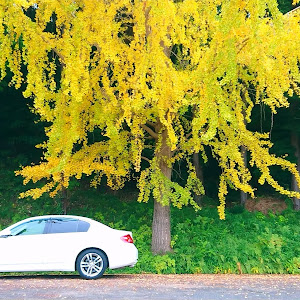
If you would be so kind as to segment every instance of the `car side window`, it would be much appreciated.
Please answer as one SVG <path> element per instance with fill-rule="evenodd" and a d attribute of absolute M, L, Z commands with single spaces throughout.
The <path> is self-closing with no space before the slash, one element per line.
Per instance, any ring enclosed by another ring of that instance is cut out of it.
<path fill-rule="evenodd" d="M 11 229 L 11 234 L 12 236 L 27 235 L 32 235 L 43 234 L 45 231 L 45 227 L 47 220 L 45 219 L 40 219 L 38 220 L 34 220 L 23 223 Z"/>
<path fill-rule="evenodd" d="M 87 222 L 80 220 L 78 220 L 78 225 L 77 232 L 87 232 L 90 226 L 91 225 Z"/>
<path fill-rule="evenodd" d="M 83 232 L 87 232 L 89 228 L 90 224 L 87 222 L 72 218 L 51 218 L 50 220 L 50 224 L 48 233 L 64 233 Z"/>

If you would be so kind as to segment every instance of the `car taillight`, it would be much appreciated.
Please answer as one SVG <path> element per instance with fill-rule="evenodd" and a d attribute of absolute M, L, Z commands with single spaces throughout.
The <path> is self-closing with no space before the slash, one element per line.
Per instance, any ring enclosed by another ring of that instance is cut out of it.
<path fill-rule="evenodd" d="M 123 242 L 129 243 L 133 243 L 133 240 L 130 234 L 123 236 L 120 238 Z"/>

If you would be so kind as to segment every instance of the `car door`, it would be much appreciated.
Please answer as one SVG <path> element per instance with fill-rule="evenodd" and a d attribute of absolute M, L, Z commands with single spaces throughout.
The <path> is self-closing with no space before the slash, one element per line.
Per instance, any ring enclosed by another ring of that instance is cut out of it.
<path fill-rule="evenodd" d="M 84 246 L 86 243 L 86 234 L 89 228 L 90 224 L 86 222 L 70 217 L 52 217 L 49 221 L 47 232 L 48 240 L 52 242 L 47 244 L 47 259 L 46 264 L 50 266 L 55 270 L 63 270 L 70 271 L 74 270 L 75 266 L 75 261 L 76 257 L 81 250 L 83 250 Z"/>
<path fill-rule="evenodd" d="M 17 225 L 10 230 L 11 234 L 0 238 L 0 267 L 1 271 L 37 271 L 43 269 L 43 264 L 45 260 L 44 243 L 46 236 L 45 231 L 47 219 L 39 219 L 35 220 L 31 220 Z"/>

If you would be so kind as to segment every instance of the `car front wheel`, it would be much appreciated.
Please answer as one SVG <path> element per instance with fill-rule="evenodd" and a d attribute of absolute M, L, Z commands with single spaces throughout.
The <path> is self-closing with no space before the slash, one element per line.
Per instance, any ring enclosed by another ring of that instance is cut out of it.
<path fill-rule="evenodd" d="M 97 249 L 88 249 L 84 251 L 78 256 L 76 263 L 76 268 L 79 273 L 80 276 L 85 279 L 97 279 L 101 277 L 105 271 L 107 267 L 108 263 L 105 254 L 101 251 Z"/>

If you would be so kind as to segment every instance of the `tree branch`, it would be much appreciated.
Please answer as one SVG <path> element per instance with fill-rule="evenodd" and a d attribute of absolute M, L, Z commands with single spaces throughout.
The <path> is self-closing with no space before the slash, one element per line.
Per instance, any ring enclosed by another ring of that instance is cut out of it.
<path fill-rule="evenodd" d="M 185 137 L 186 141 L 188 141 L 188 138 L 192 135 L 192 131 L 188 133 Z"/>
<path fill-rule="evenodd" d="M 148 162 L 150 164 L 151 164 L 151 160 L 146 157 L 142 156 L 141 157 L 141 158 Z"/>
<path fill-rule="evenodd" d="M 60 52 L 59 54 L 59 51 L 55 48 L 52 49 L 52 50 L 60 59 L 62 67 L 63 66 L 65 66 L 64 57 Z"/>
<path fill-rule="evenodd" d="M 148 132 L 151 137 L 155 139 L 158 139 L 158 134 L 153 130 L 144 124 L 141 125 L 141 126 L 144 130 Z"/>
<path fill-rule="evenodd" d="M 150 121 L 146 121 L 147 124 L 152 127 L 155 128 L 156 124 Z"/>
<path fill-rule="evenodd" d="M 247 42 L 249 39 L 250 38 L 246 38 L 245 41 L 244 39 L 240 45 L 240 49 L 238 49 L 237 53 L 238 55 L 247 44 Z"/>
<path fill-rule="evenodd" d="M 65 60 L 64 56 L 60 53 L 56 47 L 53 47 L 51 50 L 59 57 L 61 61 L 61 65 L 64 66 L 65 66 Z M 44 33 L 42 33 L 42 34 L 38 36 L 45 42 L 49 44 L 54 40 L 50 38 Z"/>

